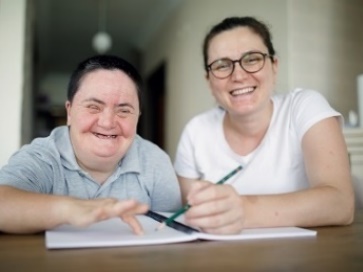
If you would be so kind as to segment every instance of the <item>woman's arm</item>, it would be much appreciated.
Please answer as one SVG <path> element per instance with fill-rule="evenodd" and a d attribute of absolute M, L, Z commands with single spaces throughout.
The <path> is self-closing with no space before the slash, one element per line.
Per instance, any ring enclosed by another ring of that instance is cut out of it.
<path fill-rule="evenodd" d="M 184 200 L 193 206 L 185 215 L 189 223 L 202 228 L 206 231 L 214 233 L 228 233 L 239 232 L 242 228 L 286 226 L 299 226 L 303 227 L 327 225 L 344 225 L 349 224 L 353 221 L 354 211 L 354 196 L 351 179 L 348 155 L 343 135 L 337 119 L 332 117 L 319 122 L 310 128 L 303 137 L 302 147 L 306 171 L 311 187 L 306 190 L 291 193 L 271 195 L 239 196 L 230 185 L 214 185 L 201 181 L 196 183 L 183 178 L 179 178 Z"/>

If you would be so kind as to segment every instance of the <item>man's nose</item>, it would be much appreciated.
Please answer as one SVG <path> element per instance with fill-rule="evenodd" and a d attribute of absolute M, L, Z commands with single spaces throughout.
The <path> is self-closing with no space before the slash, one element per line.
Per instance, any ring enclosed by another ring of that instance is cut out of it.
<path fill-rule="evenodd" d="M 115 116 L 116 116 L 114 112 L 113 111 L 105 110 L 99 116 L 99 125 L 100 125 L 107 128 L 109 127 L 113 127 L 115 122 Z"/>

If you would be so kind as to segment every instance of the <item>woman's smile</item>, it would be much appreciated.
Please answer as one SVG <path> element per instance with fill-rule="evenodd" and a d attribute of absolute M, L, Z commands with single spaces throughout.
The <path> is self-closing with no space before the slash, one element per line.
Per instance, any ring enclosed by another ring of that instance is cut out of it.
<path fill-rule="evenodd" d="M 248 87 L 244 88 L 241 88 L 230 91 L 230 94 L 233 96 L 238 96 L 243 95 L 250 94 L 257 88 L 255 87 Z"/>

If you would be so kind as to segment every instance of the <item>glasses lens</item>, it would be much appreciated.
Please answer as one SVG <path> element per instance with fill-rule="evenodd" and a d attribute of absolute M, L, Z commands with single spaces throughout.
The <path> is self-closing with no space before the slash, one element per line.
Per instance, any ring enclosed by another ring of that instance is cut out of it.
<path fill-rule="evenodd" d="M 246 71 L 251 73 L 256 72 L 262 69 L 264 65 L 265 61 L 265 54 L 264 54 L 260 52 L 250 52 L 252 53 L 248 53 L 241 58 L 240 63 L 241 67 Z"/>
<path fill-rule="evenodd" d="M 227 77 L 231 74 L 233 69 L 233 65 L 234 65 L 232 61 L 228 59 L 221 59 L 214 62 L 210 65 L 210 69 L 214 76 L 218 78 L 223 78 Z"/>

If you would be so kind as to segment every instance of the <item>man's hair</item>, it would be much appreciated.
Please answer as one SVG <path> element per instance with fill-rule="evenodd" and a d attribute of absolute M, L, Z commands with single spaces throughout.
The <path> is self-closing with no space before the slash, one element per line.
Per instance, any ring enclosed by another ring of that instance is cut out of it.
<path fill-rule="evenodd" d="M 142 79 L 139 73 L 134 66 L 125 60 L 119 57 L 110 55 L 98 55 L 89 58 L 81 62 L 77 67 L 72 74 L 68 85 L 67 96 L 68 101 L 72 102 L 74 97 L 77 92 L 84 77 L 91 72 L 102 69 L 105 70 L 119 70 L 126 74 L 135 84 L 140 105 L 141 107 L 141 96 L 143 85 Z"/>

